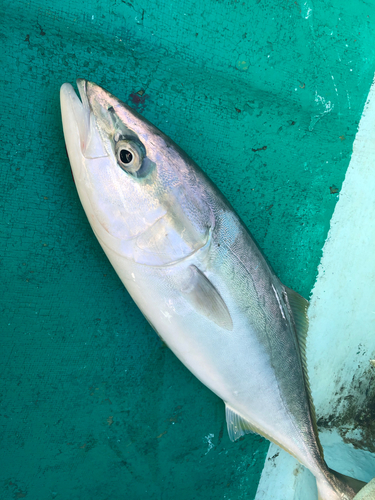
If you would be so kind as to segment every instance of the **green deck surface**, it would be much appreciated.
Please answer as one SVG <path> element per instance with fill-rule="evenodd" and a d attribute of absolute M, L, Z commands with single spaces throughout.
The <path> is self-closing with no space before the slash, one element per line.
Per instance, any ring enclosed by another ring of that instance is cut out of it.
<path fill-rule="evenodd" d="M 223 403 L 195 379 L 161 342 L 147 324 L 115 274 L 92 233 L 76 193 L 64 145 L 59 106 L 59 85 L 83 77 L 95 81 L 134 107 L 178 143 L 218 185 L 244 220 L 283 282 L 308 297 L 312 287 L 331 218 L 350 159 L 353 140 L 375 70 L 375 1 L 310 0 L 186 1 L 147 0 L 81 1 L 1 1 L 0 27 L 1 171 L 1 213 L 0 426 L 0 499 L 57 500 L 233 500 L 254 498 L 269 442 L 253 434 L 233 444 L 227 436 Z"/>

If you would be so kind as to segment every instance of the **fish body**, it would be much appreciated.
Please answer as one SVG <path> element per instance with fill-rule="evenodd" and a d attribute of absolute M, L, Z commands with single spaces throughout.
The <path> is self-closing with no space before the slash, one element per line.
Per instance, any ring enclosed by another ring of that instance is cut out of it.
<path fill-rule="evenodd" d="M 165 135 L 136 112 L 99 86 L 81 79 L 78 85 L 82 102 L 77 97 L 71 84 L 64 84 L 61 89 L 61 105 L 65 139 L 75 181 L 81 201 L 93 230 L 114 268 L 143 314 L 163 340 L 192 373 L 225 402 L 229 436 L 233 441 L 248 432 L 257 432 L 285 449 L 315 475 L 320 500 L 352 500 L 354 491 L 335 477 L 325 464 L 317 434 L 314 412 L 310 396 L 303 348 L 307 329 L 307 301 L 281 283 L 267 262 L 246 228 L 226 199 L 193 161 Z"/>

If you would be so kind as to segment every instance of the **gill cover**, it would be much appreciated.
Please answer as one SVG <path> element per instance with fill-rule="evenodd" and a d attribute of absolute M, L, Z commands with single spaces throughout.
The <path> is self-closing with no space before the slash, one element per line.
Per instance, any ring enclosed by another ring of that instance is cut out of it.
<path fill-rule="evenodd" d="M 197 166 L 172 141 L 135 111 L 102 88 L 85 80 L 77 80 L 81 101 L 70 84 L 64 84 L 61 89 L 61 104 L 64 134 L 74 177 L 81 201 L 91 225 L 101 244 L 123 257 L 147 265 L 164 265 L 186 257 L 195 252 L 207 242 L 210 228 L 215 222 L 202 188 L 203 184 L 197 177 Z"/>

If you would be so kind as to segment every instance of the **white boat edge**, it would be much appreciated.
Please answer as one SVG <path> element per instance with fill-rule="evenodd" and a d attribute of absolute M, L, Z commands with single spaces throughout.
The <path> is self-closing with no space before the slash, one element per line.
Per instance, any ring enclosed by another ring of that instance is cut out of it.
<path fill-rule="evenodd" d="M 330 225 L 330 229 L 324 248 L 317 279 L 311 295 L 309 313 L 310 324 L 307 347 L 307 357 L 311 388 L 317 415 L 327 420 L 333 412 L 345 411 L 345 397 L 353 395 L 353 380 L 366 380 L 371 370 L 375 370 L 372 361 L 375 357 L 375 265 L 374 253 L 375 241 L 375 206 L 373 202 L 375 190 L 375 77 L 374 79 L 362 115 L 354 142 L 352 156 Z M 256 494 L 255 500 L 317 500 L 317 491 L 314 476 L 292 457 L 272 443 L 269 449 Z M 375 454 L 354 446 L 340 435 L 339 429 L 326 429 L 319 434 L 327 463 L 334 470 L 367 482 L 375 476 Z M 356 498 L 375 499 L 375 485 L 373 481 L 363 493 L 359 493 Z M 360 405 L 367 404 L 359 394 Z M 356 436 L 358 442 L 362 436 Z"/>

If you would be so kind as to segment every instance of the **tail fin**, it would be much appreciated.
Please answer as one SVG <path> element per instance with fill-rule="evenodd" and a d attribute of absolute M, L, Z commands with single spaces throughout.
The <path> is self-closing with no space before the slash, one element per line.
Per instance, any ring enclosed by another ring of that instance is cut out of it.
<path fill-rule="evenodd" d="M 347 485 L 352 488 L 355 493 L 358 493 L 367 483 L 345 475 L 331 469 L 328 470 L 335 476 L 343 483 Z"/>
<path fill-rule="evenodd" d="M 374 500 L 375 498 L 375 478 L 368 483 L 357 495 L 356 494 L 355 500 Z"/>
<path fill-rule="evenodd" d="M 364 487 L 366 483 L 344 475 L 330 469 L 329 469 L 323 477 L 317 478 L 318 498 L 320 500 L 353 500 L 356 494 L 360 489 Z"/>

